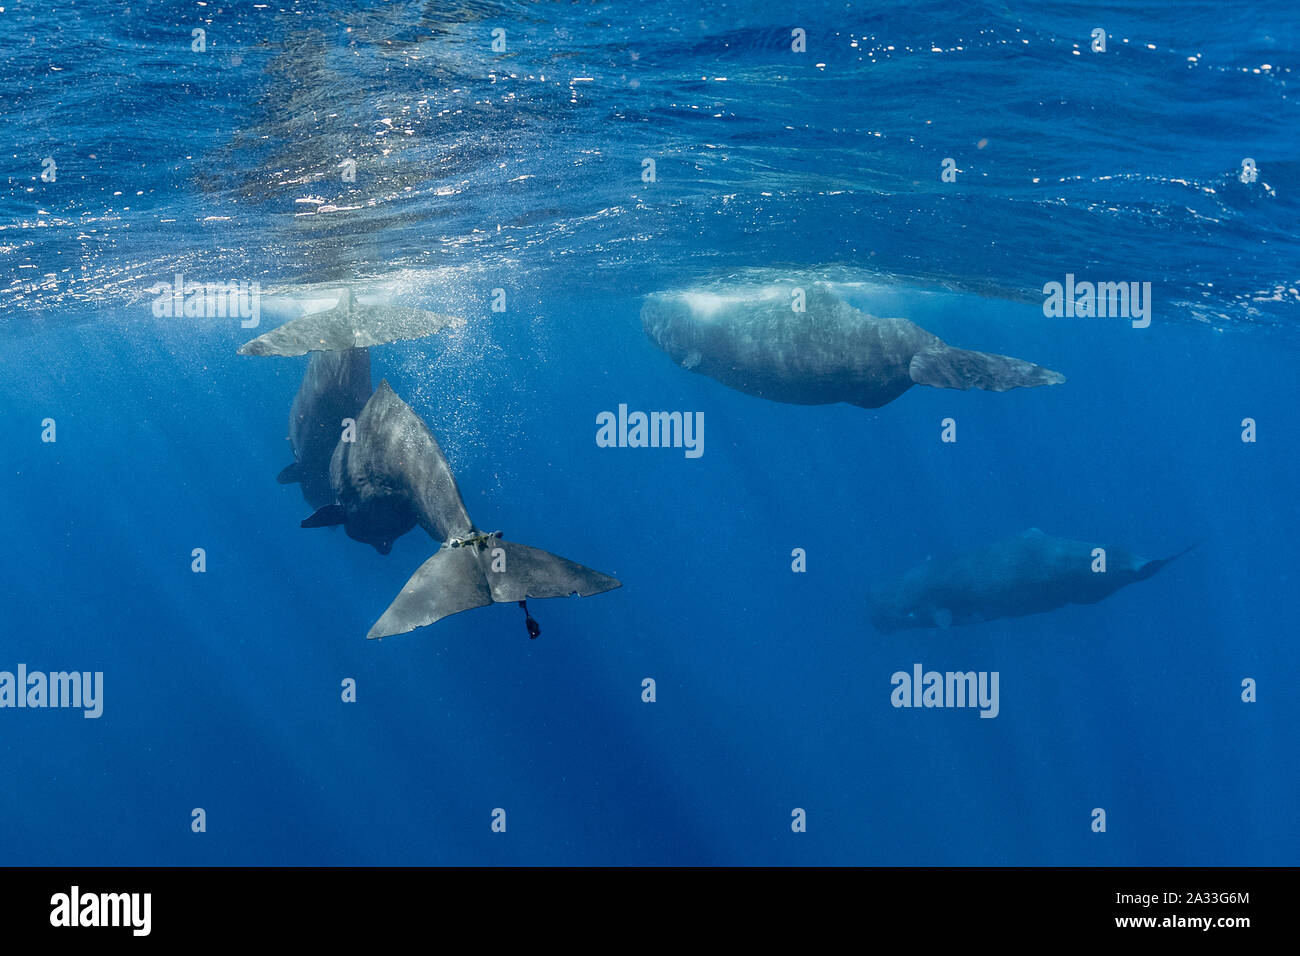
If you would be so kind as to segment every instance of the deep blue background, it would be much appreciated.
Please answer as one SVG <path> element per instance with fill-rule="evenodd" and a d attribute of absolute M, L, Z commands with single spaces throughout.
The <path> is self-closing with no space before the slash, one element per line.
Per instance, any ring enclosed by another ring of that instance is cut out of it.
<path fill-rule="evenodd" d="M 1 668 L 104 670 L 105 713 L 0 710 L 0 863 L 434 863 L 1294 864 L 1298 856 L 1294 588 L 1297 306 L 1295 16 L 1289 5 L 965 5 L 841 5 L 467 5 L 444 17 L 400 4 L 275 9 L 6 3 L 0 26 L 7 189 L 0 193 Z M 487 607 L 381 643 L 363 635 L 434 544 L 416 531 L 384 558 L 336 533 L 297 528 L 310 507 L 273 477 L 289 460 L 285 418 L 305 360 L 235 356 L 249 333 L 224 320 L 154 320 L 144 289 L 180 268 L 189 278 L 255 280 L 291 294 L 346 279 L 374 293 L 467 316 L 465 330 L 372 351 L 373 365 L 439 434 L 477 524 L 619 576 L 624 588 L 592 599 L 534 602 L 544 636 L 528 642 L 517 607 Z M 1065 372 L 1065 386 L 1000 394 L 915 389 L 882 410 L 790 407 L 747 397 L 674 367 L 639 330 L 642 294 L 750 268 L 774 279 L 805 270 L 867 284 L 848 295 L 867 310 L 907 316 L 958 345 L 1017 355 Z M 945 631 L 875 635 L 865 615 L 868 587 L 932 556 L 1032 527 L 1159 556 L 1204 539 L 1201 549 L 1099 605 Z M 1001 714 L 891 708 L 889 675 L 913 664 L 1001 672 Z M 1042 317 L 1040 288 L 1063 275 L 1154 283 L 1154 324 Z M 705 412 L 705 454 L 595 447 L 595 414 L 618 407 Z M 809 30 L 809 53 L 788 52 L 792 25 Z M 1243 156 L 1257 159 L 1260 183 L 1236 182 Z M 209 53 L 189 52 L 191 26 L 208 28 Z M 1086 49 L 1095 25 L 1111 33 L 1107 55 Z M 357 183 L 339 182 L 337 162 L 358 157 Z M 957 445 L 937 440 L 945 416 L 958 419 Z M 808 549 L 808 573 L 790 573 L 791 548 Z M 947 155 L 964 171 L 954 185 L 938 181 Z M 790 833 L 791 808 L 808 810 L 808 833 Z M 1243 677 L 1259 681 L 1259 703 L 1239 701 Z M 508 54 L 489 51 L 492 27 L 507 29 Z M 207 549 L 208 573 L 190 573 L 191 548 Z M 190 833 L 191 808 L 207 809 L 208 833 Z M 508 833 L 489 832 L 492 808 L 508 810 Z M 57 183 L 38 180 L 43 156 L 59 162 Z M 1259 421 L 1259 442 L 1240 442 L 1243 417 Z M 1108 833 L 1090 833 L 1090 810 L 1108 811 Z M 657 157 L 658 182 L 641 182 L 641 158 Z M 44 417 L 58 420 L 58 443 L 39 442 Z M 342 678 L 358 680 L 358 703 L 340 702 Z M 489 311 L 494 287 L 507 288 L 508 311 Z M 657 679 L 658 702 L 640 701 L 645 676 Z"/>

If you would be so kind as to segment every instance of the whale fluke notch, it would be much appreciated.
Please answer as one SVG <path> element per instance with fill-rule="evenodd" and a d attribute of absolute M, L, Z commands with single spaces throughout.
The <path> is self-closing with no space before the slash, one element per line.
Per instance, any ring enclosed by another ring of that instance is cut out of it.
<path fill-rule="evenodd" d="M 934 387 L 966 390 L 972 388 L 994 391 L 1005 391 L 1019 387 L 1034 387 L 1064 383 L 1065 375 L 1027 361 L 1008 356 L 957 348 L 941 343 L 916 353 L 909 364 L 909 375 L 914 383 Z"/>
<path fill-rule="evenodd" d="M 258 355 L 297 356 L 319 351 L 341 351 L 422 338 L 448 328 L 459 328 L 466 324 L 466 319 L 403 306 L 359 304 L 350 289 L 345 289 L 338 303 L 333 308 L 294 319 L 242 345 L 237 352 L 242 355 Z"/>

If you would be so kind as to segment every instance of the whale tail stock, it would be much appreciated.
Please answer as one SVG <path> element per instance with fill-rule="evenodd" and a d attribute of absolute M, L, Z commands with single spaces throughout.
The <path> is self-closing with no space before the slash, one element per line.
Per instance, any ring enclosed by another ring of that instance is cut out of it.
<path fill-rule="evenodd" d="M 1062 374 L 1014 357 L 962 349 L 939 343 L 917 353 L 910 362 L 909 373 L 913 383 L 935 387 L 962 389 L 977 388 L 985 390 L 1004 391 L 1018 387 L 1033 387 L 1063 383 L 1066 379 Z"/>
<path fill-rule="evenodd" d="M 621 587 L 621 581 L 543 550 L 485 535 L 485 539 L 460 547 L 443 547 L 418 568 L 366 637 L 373 639 L 405 633 L 462 611 L 497 603 L 522 602 L 528 599 L 578 595 L 584 597 Z"/>

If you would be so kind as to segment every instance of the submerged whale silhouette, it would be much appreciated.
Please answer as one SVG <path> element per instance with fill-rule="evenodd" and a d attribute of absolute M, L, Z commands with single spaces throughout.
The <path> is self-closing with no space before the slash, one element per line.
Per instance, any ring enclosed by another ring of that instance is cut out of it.
<path fill-rule="evenodd" d="M 407 632 L 458 612 L 498 602 L 521 602 L 527 599 L 596 594 L 622 586 L 617 579 L 539 549 L 503 539 L 500 532 L 482 533 L 470 520 L 452 472 L 431 430 L 384 380 L 357 415 L 356 442 L 338 441 L 330 464 L 330 480 L 336 499 L 302 522 L 303 528 L 343 524 L 348 535 L 387 554 L 396 538 L 418 525 L 443 546 L 415 572 L 367 636 L 374 639 Z"/>
<path fill-rule="evenodd" d="M 931 560 L 909 570 L 902 578 L 877 588 L 871 596 L 871 618 L 877 630 L 885 633 L 912 628 L 939 628 L 1041 613 L 1072 604 L 1093 604 L 1132 583 L 1150 578 L 1169 563 L 1189 551 L 1191 547 L 1168 558 L 1147 560 L 1120 548 L 1105 547 L 1105 571 L 1094 571 L 1097 545 L 1048 536 L 1034 527 L 1015 537 L 941 560 Z"/>
<path fill-rule="evenodd" d="M 943 388 L 1001 390 L 1064 383 L 1064 375 L 1020 359 L 956 348 L 904 318 L 877 318 L 850 306 L 823 284 L 812 282 L 804 290 L 804 312 L 792 309 L 792 286 L 777 284 L 717 285 L 698 290 L 649 295 L 640 314 L 644 330 L 655 343 L 682 367 L 712 378 L 736 390 L 767 399 L 796 404 L 825 404 L 844 402 L 872 409 L 888 404 L 916 384 Z"/>
<path fill-rule="evenodd" d="M 342 433 L 344 419 L 355 419 L 371 395 L 371 377 L 369 355 L 365 348 L 332 352 L 313 352 L 291 407 L 289 419 L 289 437 L 296 462 L 280 471 L 277 479 L 281 484 L 298 483 L 304 499 L 314 508 L 320 508 L 335 500 L 329 473 L 332 456 Z"/>
<path fill-rule="evenodd" d="M 244 344 L 237 352 L 243 355 L 268 355 L 295 356 L 317 351 L 336 351 L 380 345 L 402 340 L 418 339 L 447 328 L 457 328 L 467 324 L 463 318 L 433 313 L 409 307 L 359 304 L 350 288 L 345 287 L 337 304 L 328 310 L 312 313 L 290 321 Z"/>

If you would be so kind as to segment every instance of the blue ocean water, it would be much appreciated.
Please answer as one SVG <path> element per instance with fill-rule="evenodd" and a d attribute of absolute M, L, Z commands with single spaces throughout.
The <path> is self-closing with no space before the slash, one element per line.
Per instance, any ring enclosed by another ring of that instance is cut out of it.
<path fill-rule="evenodd" d="M 0 1 L 0 106 L 7 185 L 0 193 L 0 498 L 4 504 L 2 669 L 103 671 L 103 714 L 0 707 L 0 864 L 1295 864 L 1299 655 L 1290 608 L 1300 526 L 1294 494 L 1300 186 L 1295 83 L 1300 20 L 1292 3 L 657 3 L 33 3 Z M 371 349 L 372 363 L 438 434 L 476 522 L 619 577 L 622 589 L 589 598 L 532 602 L 544 634 L 529 642 L 517 607 L 489 606 L 377 643 L 364 634 L 434 545 L 417 529 L 383 557 L 335 532 L 297 527 L 312 508 L 274 477 L 290 460 L 286 417 L 306 360 L 234 354 L 253 333 L 228 318 L 155 318 L 149 288 L 179 273 L 197 281 L 258 281 L 269 294 L 265 328 L 348 284 L 371 295 L 467 318 L 463 329 Z M 675 366 L 640 329 L 645 295 L 723 277 L 769 281 L 816 276 L 871 313 L 905 316 L 959 346 L 1020 356 L 1067 374 L 1064 386 L 998 393 L 917 388 L 881 409 L 790 406 L 747 396 Z M 967 627 L 876 634 L 866 613 L 869 589 L 923 561 L 1031 528 L 1162 556 L 1202 541 L 1194 553 L 1100 603 Z M 891 675 L 913 667 L 1000 673 L 1000 713 L 891 707 Z M 1042 286 L 1067 276 L 1152 283 L 1153 322 L 1044 316 Z M 597 448 L 595 416 L 619 408 L 703 412 L 706 450 Z M 949 416 L 960 439 L 939 442 Z"/>

